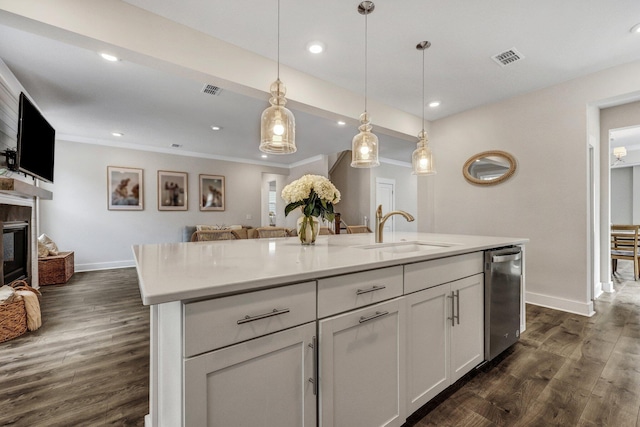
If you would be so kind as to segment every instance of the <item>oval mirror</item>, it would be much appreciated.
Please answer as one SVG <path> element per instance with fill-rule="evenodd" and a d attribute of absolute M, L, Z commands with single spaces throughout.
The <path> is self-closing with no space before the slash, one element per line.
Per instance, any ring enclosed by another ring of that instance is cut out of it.
<path fill-rule="evenodd" d="M 516 160 L 512 155 L 506 152 L 493 150 L 480 153 L 473 156 L 466 161 L 463 167 L 463 175 L 467 181 L 474 184 L 487 185 L 492 185 L 497 184 L 506 180 L 514 174 L 516 170 Z"/>

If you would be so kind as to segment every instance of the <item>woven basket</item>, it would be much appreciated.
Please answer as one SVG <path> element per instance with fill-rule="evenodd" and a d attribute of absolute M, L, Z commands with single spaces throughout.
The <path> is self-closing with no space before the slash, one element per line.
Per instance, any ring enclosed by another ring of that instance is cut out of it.
<path fill-rule="evenodd" d="M 0 343 L 4 342 L 22 335 L 27 332 L 27 318 L 25 304 L 22 296 L 7 303 L 0 303 Z M 17 280 L 8 285 L 17 290 L 23 289 L 32 291 L 40 296 L 40 292 L 32 288 L 23 280 Z"/>

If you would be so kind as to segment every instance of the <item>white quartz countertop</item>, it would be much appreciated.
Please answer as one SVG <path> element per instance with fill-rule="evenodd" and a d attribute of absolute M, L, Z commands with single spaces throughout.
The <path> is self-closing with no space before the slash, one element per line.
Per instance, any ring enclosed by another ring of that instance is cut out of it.
<path fill-rule="evenodd" d="M 150 305 L 225 295 L 337 275 L 440 258 L 510 245 L 527 243 L 528 239 L 520 238 L 416 233 L 389 233 L 384 235 L 385 243 L 376 244 L 374 233 L 364 234 L 344 234 L 318 237 L 314 246 L 302 246 L 297 237 L 266 239 L 246 239 L 230 241 L 137 245 L 133 248 L 142 300 L 145 305 Z M 393 246 L 415 241 L 437 245 L 414 250 L 416 246 Z"/>

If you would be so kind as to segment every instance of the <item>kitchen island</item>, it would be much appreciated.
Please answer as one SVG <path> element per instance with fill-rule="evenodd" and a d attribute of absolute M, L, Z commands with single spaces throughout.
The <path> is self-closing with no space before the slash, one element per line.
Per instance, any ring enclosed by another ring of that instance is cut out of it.
<path fill-rule="evenodd" d="M 314 246 L 302 246 L 296 238 L 146 245 L 133 247 L 143 303 L 151 306 L 151 349 L 150 414 L 145 421 L 152 426 L 182 426 L 275 425 L 281 426 L 402 425 L 406 417 L 483 360 L 483 251 L 510 245 L 523 245 L 528 239 L 415 233 L 390 233 L 383 244 L 375 243 L 373 234 L 320 236 Z"/>

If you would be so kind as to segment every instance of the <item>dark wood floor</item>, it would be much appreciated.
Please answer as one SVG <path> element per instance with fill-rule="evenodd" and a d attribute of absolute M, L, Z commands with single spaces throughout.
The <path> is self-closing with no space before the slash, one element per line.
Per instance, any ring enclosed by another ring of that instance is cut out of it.
<path fill-rule="evenodd" d="M 42 302 L 44 324 L 41 329 L 0 345 L 0 426 L 144 426 L 143 417 L 148 411 L 149 311 L 141 303 L 134 269 L 77 273 L 67 285 L 43 287 Z M 639 427 L 640 387 L 640 282 L 632 282 L 632 274 L 621 261 L 621 274 L 615 282 L 616 293 L 603 295 L 596 303 L 596 316 L 589 318 L 534 306 L 527 307 L 528 327 L 520 341 L 492 369 L 483 369 L 414 425 L 419 427 L 432 426 L 478 427 L 485 426 L 591 426 Z"/>
<path fill-rule="evenodd" d="M 498 364 L 487 371 L 483 370 L 417 423 L 417 427 L 435 426 L 442 427 L 527 426 L 640 427 L 639 409 L 640 405 L 640 282 L 634 282 L 632 270 L 621 262 L 614 284 L 616 293 L 602 295 L 595 303 L 596 315 L 590 318 L 529 305 L 527 309 L 527 329 L 519 341 Z"/>
<path fill-rule="evenodd" d="M 75 274 L 66 285 L 46 286 L 41 288 L 42 293 L 41 304 L 43 325 L 40 329 L 0 345 L 0 426 L 43 427 L 64 426 L 144 426 L 143 416 L 148 412 L 149 345 L 149 308 L 142 306 L 134 268 Z"/>

